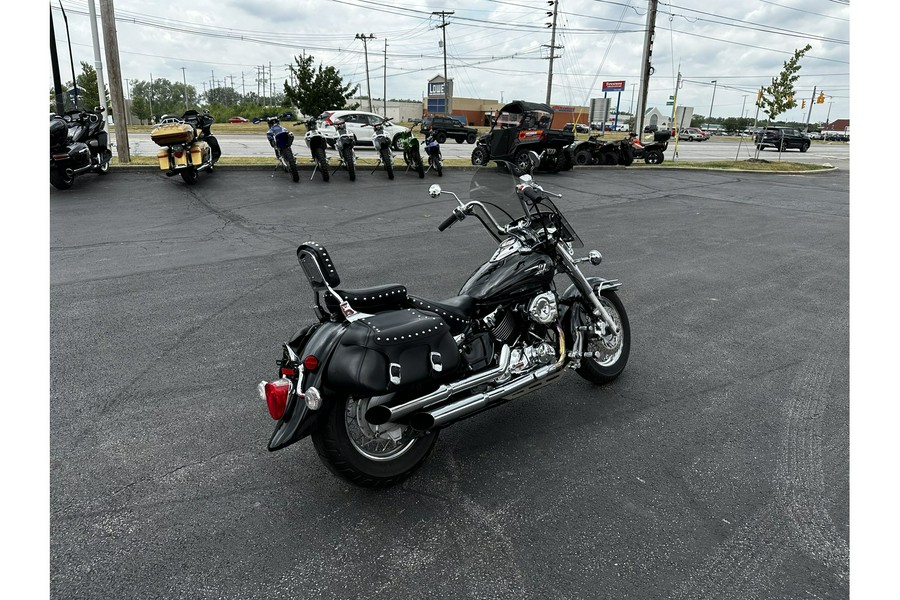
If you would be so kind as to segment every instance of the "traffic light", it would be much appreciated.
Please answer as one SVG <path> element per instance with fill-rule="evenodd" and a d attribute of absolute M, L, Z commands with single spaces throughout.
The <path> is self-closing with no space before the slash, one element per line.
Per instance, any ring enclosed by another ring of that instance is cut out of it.
<path fill-rule="evenodd" d="M 817 103 L 821 104 L 825 102 L 825 96 L 823 92 L 820 92 L 819 96 L 817 97 L 816 102 Z"/>
<path fill-rule="evenodd" d="M 801 108 L 805 108 L 806 102 L 804 98 L 802 101 Z"/>

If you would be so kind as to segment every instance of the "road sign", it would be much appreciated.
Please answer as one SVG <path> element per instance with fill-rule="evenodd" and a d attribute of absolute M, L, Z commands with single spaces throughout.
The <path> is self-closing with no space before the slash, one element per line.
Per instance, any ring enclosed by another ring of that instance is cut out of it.
<path fill-rule="evenodd" d="M 602 87 L 602 92 L 620 92 L 624 91 L 625 85 L 625 80 L 619 81 L 604 81 Z"/>
<path fill-rule="evenodd" d="M 666 106 L 672 106 L 674 105 L 674 101 L 670 100 L 671 101 L 667 101 Z"/>

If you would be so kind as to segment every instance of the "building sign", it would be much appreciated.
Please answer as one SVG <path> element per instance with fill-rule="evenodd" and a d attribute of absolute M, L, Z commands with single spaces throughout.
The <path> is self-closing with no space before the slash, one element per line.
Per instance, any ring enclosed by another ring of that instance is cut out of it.
<path fill-rule="evenodd" d="M 435 82 L 428 84 L 428 96 L 444 96 L 444 82 Z"/>
<path fill-rule="evenodd" d="M 576 107 L 572 106 L 562 105 L 552 105 L 551 107 L 555 112 L 559 112 L 572 113 L 576 112 Z"/>
<path fill-rule="evenodd" d="M 620 92 L 624 91 L 625 85 L 625 80 L 619 81 L 604 81 L 602 87 L 602 92 Z"/>

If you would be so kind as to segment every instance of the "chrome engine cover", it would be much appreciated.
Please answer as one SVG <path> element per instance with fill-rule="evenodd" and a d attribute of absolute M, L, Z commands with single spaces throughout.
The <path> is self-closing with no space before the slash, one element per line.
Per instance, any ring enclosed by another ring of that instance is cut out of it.
<path fill-rule="evenodd" d="M 528 308 L 528 312 L 532 320 L 544 325 L 550 325 L 556 322 L 558 318 L 558 307 L 556 295 L 553 291 L 540 294 L 534 297 L 529 304 Z"/>

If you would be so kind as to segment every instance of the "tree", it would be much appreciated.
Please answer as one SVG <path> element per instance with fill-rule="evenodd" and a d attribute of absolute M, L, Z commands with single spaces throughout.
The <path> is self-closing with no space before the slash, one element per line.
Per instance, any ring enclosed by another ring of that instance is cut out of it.
<path fill-rule="evenodd" d="M 240 94 L 230 87 L 214 87 L 205 92 L 204 97 L 205 104 L 220 104 L 227 107 L 238 105 L 241 101 Z"/>
<path fill-rule="evenodd" d="M 358 89 L 358 85 L 344 84 L 337 70 L 333 66 L 324 67 L 320 62 L 317 69 L 313 68 L 313 55 L 308 55 L 304 57 L 294 57 L 295 65 L 290 66 L 291 73 L 296 84 L 292 86 L 287 80 L 284 84 L 284 92 L 289 105 L 296 106 L 303 115 L 316 116 L 329 109 L 342 109 Z M 349 108 L 354 109 L 358 107 L 358 103 Z"/>
<path fill-rule="evenodd" d="M 799 60 L 813 47 L 808 44 L 804 48 L 796 50 L 792 58 L 784 62 L 784 67 L 778 77 L 772 79 L 771 85 L 762 89 L 757 103 L 760 108 L 768 117 L 768 121 L 773 121 L 780 115 L 798 105 L 794 98 L 794 84 L 799 78 L 798 73 L 800 69 Z"/>

